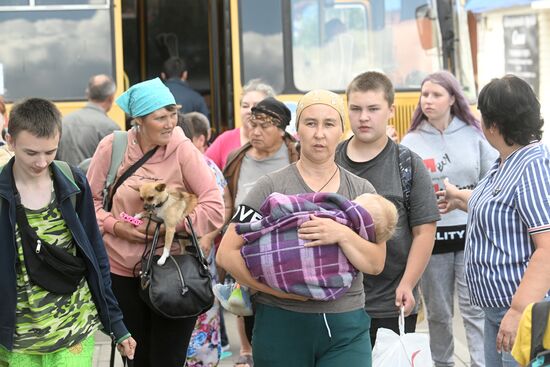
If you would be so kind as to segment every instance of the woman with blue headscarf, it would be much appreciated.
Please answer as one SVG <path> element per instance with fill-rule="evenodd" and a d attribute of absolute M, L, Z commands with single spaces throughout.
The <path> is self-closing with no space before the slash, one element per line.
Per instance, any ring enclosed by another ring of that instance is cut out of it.
<path fill-rule="evenodd" d="M 158 78 L 134 85 L 117 99 L 116 103 L 133 119 L 133 128 L 127 132 L 127 145 L 122 162 L 117 171 L 117 179 L 130 167 L 149 153 L 150 157 L 120 185 L 113 195 L 110 211 L 103 208 L 103 190 L 110 165 L 114 139 L 112 133 L 101 141 L 93 157 L 87 174 L 92 190 L 98 223 L 103 235 L 110 261 L 113 289 L 124 315 L 124 321 L 140 346 L 135 356 L 135 367 L 157 366 L 170 367 L 180 367 L 185 364 L 187 348 L 196 318 L 174 320 L 162 317 L 151 311 L 138 295 L 139 279 L 136 269 L 144 251 L 146 235 L 146 223 L 138 226 L 122 221 L 119 215 L 123 212 L 131 215 L 143 211 L 143 202 L 134 188 L 148 182 L 162 182 L 171 188 L 194 193 L 198 198 L 198 204 L 190 215 L 195 231 L 199 237 L 223 225 L 224 206 L 215 179 L 200 153 L 177 125 L 177 106 L 174 98 L 167 87 Z M 176 230 L 187 231 L 183 221 Z M 172 251 L 179 250 L 178 246 L 173 246 Z"/>

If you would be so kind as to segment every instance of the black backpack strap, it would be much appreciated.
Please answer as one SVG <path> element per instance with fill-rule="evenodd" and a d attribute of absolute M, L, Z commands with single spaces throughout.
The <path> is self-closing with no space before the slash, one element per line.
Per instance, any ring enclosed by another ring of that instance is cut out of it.
<path fill-rule="evenodd" d="M 129 177 L 151 157 L 157 150 L 159 147 L 158 145 L 146 153 L 136 162 L 125 171 L 117 180 L 114 184 L 111 192 L 109 198 L 109 200 L 105 209 L 106 211 L 110 211 L 112 207 L 113 198 L 117 190 L 124 181 Z"/>
<path fill-rule="evenodd" d="M 401 182 L 402 189 L 403 193 L 403 198 L 404 206 L 408 214 L 410 213 L 410 198 L 412 187 L 412 155 L 410 149 L 400 144 L 397 144 L 398 148 L 398 163 Z"/>
<path fill-rule="evenodd" d="M 531 329 L 531 339 L 530 360 L 532 360 L 539 354 L 544 351 L 543 342 L 545 331 L 546 333 L 548 319 L 550 312 L 550 301 L 541 301 L 533 304 L 532 310 Z"/>
<path fill-rule="evenodd" d="M 128 144 L 127 139 L 127 131 L 117 131 L 119 130 L 113 132 L 113 138 L 111 156 L 110 166 L 104 183 L 103 194 L 103 198 L 102 207 L 105 209 L 110 200 L 110 194 L 111 188 L 115 181 L 118 169 L 121 164 L 123 160 L 126 149 Z"/>
<path fill-rule="evenodd" d="M 53 163 L 70 182 L 76 187 L 80 190 L 80 189 L 76 183 L 73 171 L 71 167 L 67 162 L 58 160 L 54 160 Z M 71 203 L 74 209 L 75 207 L 76 209 L 76 199 L 77 199 L 76 195 L 71 195 L 70 198 Z"/>

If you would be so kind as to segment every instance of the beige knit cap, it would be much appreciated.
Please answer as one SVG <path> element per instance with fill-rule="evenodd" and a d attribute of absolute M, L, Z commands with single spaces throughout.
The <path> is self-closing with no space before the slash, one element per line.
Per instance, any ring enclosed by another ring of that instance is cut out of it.
<path fill-rule="evenodd" d="M 302 96 L 298 103 L 296 113 L 296 127 L 298 127 L 299 118 L 303 110 L 311 105 L 320 104 L 326 105 L 336 110 L 340 116 L 342 124 L 342 128 L 344 129 L 344 121 L 345 111 L 344 102 L 341 96 L 337 94 L 330 91 L 321 89 L 317 89 L 309 92 Z"/>

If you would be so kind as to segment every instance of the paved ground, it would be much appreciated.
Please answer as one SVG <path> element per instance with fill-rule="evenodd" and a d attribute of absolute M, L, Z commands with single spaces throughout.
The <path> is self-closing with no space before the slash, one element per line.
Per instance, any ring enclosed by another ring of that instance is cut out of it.
<path fill-rule="evenodd" d="M 464 367 L 469 366 L 469 355 L 467 350 L 465 333 L 461 318 L 456 315 L 453 320 L 453 329 L 455 337 L 455 367 Z M 225 318 L 230 340 L 232 356 L 224 359 L 220 362 L 219 367 L 231 367 L 239 356 L 239 346 L 238 337 L 235 326 L 235 317 L 227 312 Z M 96 338 L 96 348 L 93 367 L 109 367 L 110 347 L 110 339 L 101 333 L 97 333 Z M 421 321 L 417 327 L 417 332 L 429 333 L 426 321 Z M 117 352 L 115 367 L 123 367 Z M 457 306 L 455 303 L 455 310 L 458 310 Z M 455 315 L 460 312 L 456 311 Z"/>

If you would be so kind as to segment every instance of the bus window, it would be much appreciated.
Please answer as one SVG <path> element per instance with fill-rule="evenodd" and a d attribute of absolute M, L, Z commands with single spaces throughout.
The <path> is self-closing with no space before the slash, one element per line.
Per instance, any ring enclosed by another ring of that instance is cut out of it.
<path fill-rule="evenodd" d="M 364 2 L 354 2 L 332 3 L 313 0 L 293 0 L 291 5 L 292 13 L 292 29 L 293 71 L 295 86 L 302 91 L 318 88 L 337 90 L 344 90 L 351 79 L 365 69 L 365 65 L 371 65 L 372 52 L 366 52 L 369 48 L 368 31 L 369 27 L 368 18 L 368 8 Z"/>
<path fill-rule="evenodd" d="M 260 78 L 274 88 L 276 92 L 281 92 L 284 87 L 283 37 L 282 30 L 282 9 L 281 0 L 239 0 L 240 17 L 239 22 L 240 28 L 241 62 L 242 68 L 241 81 L 242 85 L 254 78 Z"/>
<path fill-rule="evenodd" d="M 416 9 L 431 2 L 427 0 L 386 0 L 385 5 L 385 26 L 376 37 L 379 41 L 377 46 L 382 51 L 376 67 L 382 70 L 391 77 L 396 89 L 418 89 L 425 76 L 442 68 L 438 45 L 434 43 L 432 49 L 424 49 L 422 40 L 417 28 Z"/>
<path fill-rule="evenodd" d="M 440 68 L 440 61 L 437 47 L 425 51 L 419 38 L 414 11 L 419 5 L 426 4 L 428 0 L 375 0 L 371 1 L 359 0 L 339 1 L 291 0 L 293 71 L 295 86 L 302 91 L 319 88 L 343 91 L 355 76 L 367 70 L 378 70 L 387 74 L 393 81 L 396 89 L 417 89 L 424 76 Z"/>
<path fill-rule="evenodd" d="M 70 6 L 56 6 L 54 12 L 42 5 L 38 11 L 31 6 L 13 11 L 0 9 L 0 43 L 2 47 L 0 59 L 4 72 L 5 98 L 10 102 L 31 95 L 58 101 L 85 100 L 84 86 L 91 75 L 103 73 L 116 77 L 112 50 L 111 13 L 108 5 L 95 6 L 81 5 L 70 10 Z"/>
<path fill-rule="evenodd" d="M 35 0 L 35 4 L 38 5 L 104 5 L 106 4 L 108 0 Z"/>
<path fill-rule="evenodd" d="M 0 6 L 12 6 L 29 5 L 30 0 L 4 0 Z"/>

